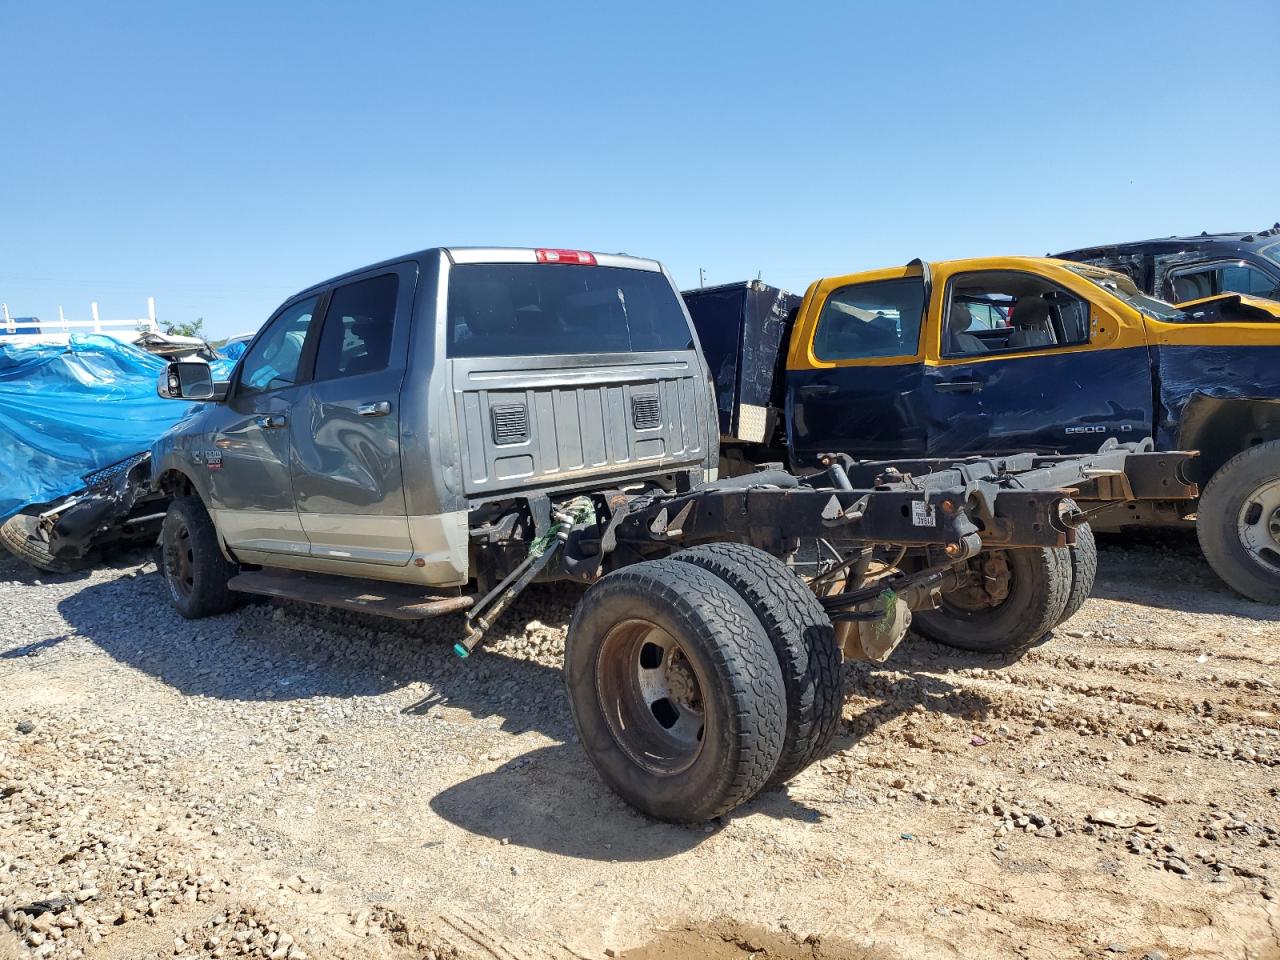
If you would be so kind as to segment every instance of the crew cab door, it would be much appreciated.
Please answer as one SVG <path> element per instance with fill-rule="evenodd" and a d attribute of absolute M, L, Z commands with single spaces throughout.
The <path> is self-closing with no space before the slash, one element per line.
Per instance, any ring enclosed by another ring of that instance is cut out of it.
<path fill-rule="evenodd" d="M 925 285 L 918 267 L 903 267 L 859 275 L 854 283 L 843 277 L 819 282 L 808 291 L 793 334 L 787 362 L 786 421 L 791 459 L 796 466 L 814 465 L 821 453 L 842 452 L 868 459 L 924 455 L 929 444 L 928 410 L 921 387 L 925 372 L 921 333 L 925 304 Z"/>
<path fill-rule="evenodd" d="M 930 409 L 929 455 L 1001 454 L 1022 451 L 1075 453 L 1094 452 L 1109 436 L 1128 442 L 1152 435 L 1153 391 L 1151 367 L 1145 339 L 1121 328 L 1121 319 L 1088 295 L 1092 287 L 1086 280 L 1016 269 L 971 269 L 943 264 L 935 276 L 930 313 L 929 357 L 922 393 Z"/>
<path fill-rule="evenodd" d="M 312 296 L 284 305 L 255 338 L 238 367 L 227 401 L 211 416 L 206 449 L 193 451 L 209 473 L 210 506 L 218 530 L 232 549 L 270 553 L 308 554 L 310 546 L 294 503 L 291 469 L 292 450 L 290 425 L 295 401 L 302 389 L 302 370 L 321 297 Z"/>
<path fill-rule="evenodd" d="M 400 449 L 400 392 L 405 373 L 409 320 L 417 277 L 417 264 L 409 263 L 382 269 L 337 286 L 330 292 L 314 350 L 313 373 L 295 395 L 290 425 L 293 453 L 292 486 L 298 514 L 313 557 L 346 563 L 357 562 L 404 566 L 413 555 L 402 476 Z"/>

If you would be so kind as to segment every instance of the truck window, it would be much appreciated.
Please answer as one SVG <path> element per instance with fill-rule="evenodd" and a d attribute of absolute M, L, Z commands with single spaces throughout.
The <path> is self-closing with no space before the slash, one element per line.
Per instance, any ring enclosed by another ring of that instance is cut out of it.
<path fill-rule="evenodd" d="M 1172 293 L 1178 303 L 1226 293 L 1239 293 L 1268 298 L 1276 298 L 1278 285 L 1273 279 L 1254 266 L 1244 263 L 1218 263 L 1177 270 L 1171 273 Z"/>
<path fill-rule="evenodd" d="M 924 306 L 924 288 L 920 277 L 899 278 L 840 287 L 829 295 L 818 318 L 813 343 L 814 357 L 824 361 L 851 360 L 915 356 L 918 351 L 920 329 Z"/>
<path fill-rule="evenodd" d="M 1082 298 L 1039 276 L 1012 271 L 990 271 L 956 275 L 948 285 L 947 321 L 942 332 L 942 354 L 948 358 L 1066 347 L 1089 342 L 1089 303 Z"/>
<path fill-rule="evenodd" d="M 502 264 L 456 264 L 449 271 L 447 349 L 449 357 L 512 356 L 647 352 L 691 349 L 693 340 L 681 301 L 664 273 L 629 268 L 567 264 Z"/>
<path fill-rule="evenodd" d="M 337 287 L 331 296 L 320 335 L 315 364 L 315 379 L 322 380 L 383 370 L 388 364 L 394 327 L 398 280 L 395 274 L 388 274 Z"/>
<path fill-rule="evenodd" d="M 249 350 L 241 362 L 239 388 L 240 393 L 257 393 L 290 386 L 297 382 L 299 365 L 307 332 L 319 298 L 312 297 L 288 307 L 272 322 L 265 332 Z"/>

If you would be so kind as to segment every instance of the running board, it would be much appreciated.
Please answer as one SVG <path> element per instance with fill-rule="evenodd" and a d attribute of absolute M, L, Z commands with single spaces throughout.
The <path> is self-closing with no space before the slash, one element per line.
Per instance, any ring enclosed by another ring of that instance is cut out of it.
<path fill-rule="evenodd" d="M 303 602 L 389 617 L 409 621 L 423 620 L 468 610 L 475 603 L 474 595 L 439 595 L 425 594 L 421 587 L 373 580 L 315 574 L 278 572 L 262 570 L 241 572 L 228 580 L 228 587 L 235 591 Z"/>

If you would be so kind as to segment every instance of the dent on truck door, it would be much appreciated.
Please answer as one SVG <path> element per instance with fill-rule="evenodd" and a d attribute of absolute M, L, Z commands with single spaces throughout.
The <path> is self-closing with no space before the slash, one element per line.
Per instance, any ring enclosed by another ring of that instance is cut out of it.
<path fill-rule="evenodd" d="M 314 375 L 297 400 L 292 425 L 294 455 L 293 484 L 299 515 L 314 557 L 336 561 L 407 565 L 413 553 L 401 468 L 399 395 L 404 373 L 409 312 L 416 273 L 411 265 L 404 266 L 336 288 L 330 297 L 316 348 Z"/>
<path fill-rule="evenodd" d="M 920 455 L 927 447 L 927 409 L 920 390 L 924 369 L 919 347 L 925 288 L 920 277 L 900 276 L 841 286 L 826 294 L 814 324 L 795 331 L 802 349 L 792 350 L 787 373 L 787 421 L 791 454 L 797 465 L 812 465 L 821 453 L 842 452 L 865 458 Z"/>

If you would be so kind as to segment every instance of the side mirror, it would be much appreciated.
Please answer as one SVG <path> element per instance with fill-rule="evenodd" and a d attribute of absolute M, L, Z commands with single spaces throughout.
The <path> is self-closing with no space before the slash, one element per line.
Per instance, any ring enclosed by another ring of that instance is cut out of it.
<path fill-rule="evenodd" d="M 208 363 L 200 360 L 170 361 L 157 386 L 157 393 L 163 398 L 202 401 L 215 399 L 215 388 L 212 372 Z"/>

